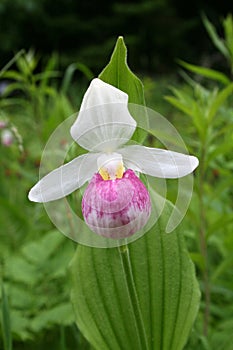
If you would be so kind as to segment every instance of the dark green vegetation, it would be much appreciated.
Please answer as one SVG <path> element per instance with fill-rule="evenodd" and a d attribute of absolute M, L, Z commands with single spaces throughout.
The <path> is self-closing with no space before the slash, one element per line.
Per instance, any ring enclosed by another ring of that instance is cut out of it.
<path fill-rule="evenodd" d="M 68 265 L 75 252 L 76 244 L 66 238 L 60 233 L 56 231 L 47 217 L 42 205 L 28 202 L 27 193 L 30 187 L 37 181 L 39 162 L 46 141 L 57 125 L 78 109 L 81 98 L 91 74 L 86 66 L 78 64 L 69 65 L 63 75 L 58 69 L 58 58 L 55 54 L 44 64 L 31 52 L 17 54 L 14 65 L 0 73 L 1 84 L 0 111 L 0 120 L 4 123 L 0 132 L 3 136 L 3 129 L 12 131 L 13 142 L 8 147 L 1 144 L 0 231 L 0 268 L 1 280 L 3 287 L 1 297 L 2 312 L 1 325 L 1 347 L 5 350 L 11 349 L 11 335 L 13 340 L 13 349 L 62 349 L 91 349 L 74 325 L 74 317 L 69 298 L 70 291 Z M 216 47 L 216 53 L 221 53 L 225 60 L 225 73 L 181 63 L 183 80 L 178 84 L 175 80 L 164 78 L 158 82 L 149 76 L 144 78 L 147 105 L 163 112 L 183 137 L 190 152 L 198 156 L 201 164 L 195 174 L 195 184 L 192 202 L 182 225 L 190 255 L 196 266 L 197 275 L 202 293 L 202 301 L 197 319 L 185 349 L 190 350 L 232 350 L 233 306 L 233 220 L 232 208 L 233 166 L 232 158 L 233 138 L 232 77 L 233 55 L 233 26 L 232 17 L 228 16 L 224 23 L 224 42 L 220 40 L 211 24 L 205 20 L 205 24 Z M 84 78 L 72 83 L 75 69 L 82 70 Z M 173 182 L 169 182 L 169 198 L 174 200 L 176 188 Z M 161 98 L 165 95 L 171 95 L 166 97 L 166 101 Z M 170 86 L 173 92 L 167 91 Z M 160 91 L 164 85 L 164 93 Z"/>
<path fill-rule="evenodd" d="M 204 11 L 217 23 L 220 16 L 225 15 L 233 9 L 230 1 L 224 0 L 220 2 L 195 0 L 190 7 L 184 0 L 117 0 L 109 1 L 105 0 L 97 1 L 58 0 L 55 5 L 53 0 L 0 0 L 0 66 L 7 62 L 14 53 L 23 48 L 27 51 L 31 47 L 37 49 L 45 58 L 55 51 L 59 53 L 61 67 L 66 67 L 70 62 L 70 56 L 75 61 L 84 62 L 97 75 L 107 63 L 107 58 L 118 36 L 124 36 L 130 53 L 130 65 L 133 70 L 161 73 L 175 69 L 174 58 L 182 58 L 188 60 L 199 58 L 211 50 L 206 33 L 201 25 L 200 13 Z"/>

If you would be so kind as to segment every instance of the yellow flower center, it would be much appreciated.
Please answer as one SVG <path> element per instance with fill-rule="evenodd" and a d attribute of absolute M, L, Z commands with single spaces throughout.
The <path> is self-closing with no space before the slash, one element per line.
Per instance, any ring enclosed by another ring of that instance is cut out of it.
<path fill-rule="evenodd" d="M 104 180 L 113 180 L 117 179 L 122 178 L 124 173 L 125 169 L 123 165 L 122 157 L 120 154 L 116 153 L 111 153 L 109 154 L 104 154 L 99 157 L 97 161 L 98 169 L 99 173 L 103 179 Z"/>

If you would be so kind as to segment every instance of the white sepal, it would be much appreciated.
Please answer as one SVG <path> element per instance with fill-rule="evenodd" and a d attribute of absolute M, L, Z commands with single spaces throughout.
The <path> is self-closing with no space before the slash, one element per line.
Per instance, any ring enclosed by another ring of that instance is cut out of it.
<path fill-rule="evenodd" d="M 101 80 L 97 78 L 96 78 L 91 81 L 91 82 L 83 98 L 80 108 L 80 112 L 87 109 L 97 106 L 105 104 L 114 103 L 123 103 L 123 104 L 127 105 L 128 101 L 128 95 L 122 91 L 111 85 L 106 83 Z"/>
<path fill-rule="evenodd" d="M 105 83 L 98 79 L 94 79 L 91 83 L 83 99 L 78 117 L 72 126 L 70 131 L 73 138 L 77 143 L 87 150 L 97 152 L 112 152 L 126 143 L 130 139 L 134 132 L 137 124 L 130 114 L 127 107 L 128 101 L 128 95 L 116 88 L 110 85 Z"/>

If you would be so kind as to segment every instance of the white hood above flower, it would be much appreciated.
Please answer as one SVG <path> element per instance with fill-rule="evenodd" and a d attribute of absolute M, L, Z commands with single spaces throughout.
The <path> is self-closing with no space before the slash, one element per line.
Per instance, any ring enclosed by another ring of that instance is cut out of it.
<path fill-rule="evenodd" d="M 78 116 L 70 131 L 73 139 L 84 148 L 93 152 L 102 152 L 106 153 L 113 152 L 118 148 L 128 142 L 132 136 L 136 128 L 136 123 L 128 111 L 128 95 L 122 91 L 98 79 L 94 79 L 91 83 L 87 91 L 84 96 Z"/>

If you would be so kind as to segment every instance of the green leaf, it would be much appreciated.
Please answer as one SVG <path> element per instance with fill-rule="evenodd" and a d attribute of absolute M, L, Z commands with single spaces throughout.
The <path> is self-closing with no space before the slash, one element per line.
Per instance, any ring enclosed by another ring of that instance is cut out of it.
<path fill-rule="evenodd" d="M 145 101 L 143 87 L 142 83 L 132 72 L 129 68 L 127 62 L 127 50 L 124 42 L 123 37 L 119 37 L 118 39 L 112 55 L 109 63 L 100 74 L 99 77 L 102 80 L 112 85 L 125 92 L 129 95 L 129 102 L 141 105 L 145 105 Z"/>
<path fill-rule="evenodd" d="M 8 70 L 10 71 L 4 71 L 6 72 L 2 73 L 2 78 L 5 79 L 10 79 L 18 81 L 22 83 L 27 81 L 24 75 L 18 72 L 13 70 Z"/>
<path fill-rule="evenodd" d="M 62 73 L 58 71 L 46 71 L 41 73 L 35 74 L 34 75 L 34 81 L 37 82 L 43 81 L 43 84 L 41 84 L 43 88 L 45 87 L 47 82 L 49 79 L 58 78 L 62 76 Z"/>
<path fill-rule="evenodd" d="M 51 256 L 59 247 L 64 241 L 64 237 L 57 231 L 52 231 L 48 233 L 43 237 L 42 235 L 38 245 L 38 241 L 27 242 L 22 248 L 22 252 L 29 262 L 33 264 L 38 264 L 44 262 L 46 262 Z"/>
<path fill-rule="evenodd" d="M 202 18 L 203 22 L 208 33 L 213 43 L 218 50 L 228 59 L 229 59 L 229 54 L 228 50 L 225 45 L 223 41 L 218 35 L 216 30 L 212 23 L 211 23 L 205 15 L 203 15 Z"/>
<path fill-rule="evenodd" d="M 128 94 L 129 98 L 129 103 L 141 105 L 145 105 L 144 89 L 142 83 L 132 72 L 128 66 L 127 61 L 127 49 L 124 42 L 123 37 L 119 37 L 115 47 L 109 63 L 100 74 L 99 78 L 105 82 L 110 84 L 114 86 Z M 132 139 L 140 143 L 144 141 L 146 137 L 146 133 L 144 130 L 137 128 L 134 134 Z"/>
<path fill-rule="evenodd" d="M 61 90 L 64 94 L 67 93 L 69 88 L 71 84 L 72 79 L 74 75 L 74 74 L 77 70 L 82 72 L 89 80 L 93 79 L 93 75 L 94 76 L 92 72 L 85 64 L 78 62 L 77 63 L 73 63 L 68 66 L 65 72 L 64 77 L 62 81 L 62 85 Z"/>
<path fill-rule="evenodd" d="M 229 51 L 229 53 L 231 60 L 231 69 L 233 69 L 233 19 L 232 14 L 228 14 L 226 18 L 224 19 L 223 24 L 225 35 L 226 45 Z"/>
<path fill-rule="evenodd" d="M 109 249 L 100 249 L 84 246 L 79 246 L 71 263 L 72 289 L 72 300 L 76 316 L 77 324 L 83 334 L 96 350 L 118 350 L 127 349 L 156 350 L 160 349 L 167 350 L 181 350 L 185 345 L 198 310 L 200 296 L 193 265 L 187 253 L 182 233 L 177 230 L 170 234 L 165 234 L 165 229 L 173 208 L 171 204 L 167 202 L 159 219 L 153 228 L 140 239 L 126 246 Z M 159 202 L 159 195 L 155 198 Z"/>
<path fill-rule="evenodd" d="M 216 281 L 221 275 L 227 271 L 228 271 L 232 268 L 233 264 L 233 256 L 231 255 L 227 257 L 219 264 L 219 265 L 214 272 L 212 276 L 212 281 Z"/>
<path fill-rule="evenodd" d="M 222 214 L 220 218 L 216 219 L 211 225 L 210 223 L 206 233 L 206 239 L 209 239 L 211 236 L 216 234 L 220 232 L 220 233 L 224 231 L 228 226 L 228 225 L 233 223 L 233 216 L 230 212 L 230 214 Z"/>
<path fill-rule="evenodd" d="M 207 118 L 210 123 L 216 114 L 218 110 L 228 97 L 232 94 L 233 88 L 233 83 L 232 83 L 218 93 L 213 102 L 210 108 Z"/>
<path fill-rule="evenodd" d="M 3 284 L 2 286 L 2 329 L 3 340 L 4 346 L 4 350 L 11 350 L 12 348 L 11 325 L 10 318 L 10 313 L 7 295 L 6 296 L 5 290 Z"/>
<path fill-rule="evenodd" d="M 228 84 L 230 83 L 230 79 L 224 74 L 215 70 L 204 67 L 202 67 L 190 64 L 181 60 L 179 60 L 180 65 L 181 65 L 188 70 L 192 72 L 200 75 L 220 82 L 227 85 Z"/>
<path fill-rule="evenodd" d="M 25 54 L 25 50 L 23 49 L 21 50 L 17 53 L 14 56 L 0 71 L 0 78 L 2 77 L 2 73 L 3 75 L 8 69 L 9 71 L 9 69 L 19 58 L 21 56 Z"/>
<path fill-rule="evenodd" d="M 34 332 L 38 332 L 42 331 L 45 327 L 47 328 L 51 327 L 55 325 L 71 325 L 74 321 L 72 306 L 70 303 L 63 303 L 53 308 L 48 310 L 42 311 L 31 321 L 31 328 Z"/>
<path fill-rule="evenodd" d="M 32 338 L 32 334 L 30 331 L 31 322 L 31 318 L 27 317 L 25 314 L 25 308 L 23 311 L 14 309 L 11 311 L 12 325 L 12 333 L 17 336 L 17 338 L 21 339 L 22 340 L 28 340 Z"/>
<path fill-rule="evenodd" d="M 219 146 L 219 144 L 214 145 L 214 147 L 208 151 L 210 152 L 207 153 L 206 162 L 207 164 L 211 163 L 213 160 L 219 156 L 224 155 L 228 155 L 226 154 L 232 153 L 233 148 L 233 144 L 229 144 L 229 140 L 222 142 Z"/>
<path fill-rule="evenodd" d="M 2 98 L 6 98 L 13 93 L 21 91 L 21 92 L 25 92 L 25 84 L 22 84 L 21 82 L 17 82 L 15 83 L 11 83 L 8 85 L 6 87 L 3 92 L 2 96 L 4 97 Z"/>
<path fill-rule="evenodd" d="M 203 140 L 205 138 L 206 128 L 205 126 L 206 122 L 198 104 L 192 99 L 181 91 L 177 89 L 172 89 L 173 93 L 177 96 L 176 97 L 170 96 L 166 96 L 165 98 L 167 101 L 178 109 L 192 118 L 193 123 L 197 130 L 201 139 Z"/>
<path fill-rule="evenodd" d="M 178 98 L 171 96 L 165 96 L 165 98 L 167 101 L 178 109 L 185 113 L 186 114 L 190 116 L 194 115 L 193 114 L 191 109 L 182 102 L 178 100 Z"/>
<path fill-rule="evenodd" d="M 51 74 L 55 74 L 54 78 L 61 76 L 61 72 L 57 72 L 58 60 L 58 55 L 55 53 L 54 52 L 48 60 L 44 69 L 43 73 L 34 74 L 33 77 L 33 82 L 40 81 L 40 88 L 44 89 L 45 87 L 49 85 L 49 80 L 54 77 L 49 75 Z M 38 61 L 34 54 L 31 60 L 29 61 L 36 67 L 38 63 Z"/>
<path fill-rule="evenodd" d="M 7 275 L 13 280 L 18 282 L 27 284 L 31 286 L 35 285 L 38 280 L 38 272 L 36 266 L 26 261 L 23 257 L 15 255 L 13 255 L 13 256 L 7 259 L 5 269 Z"/>

